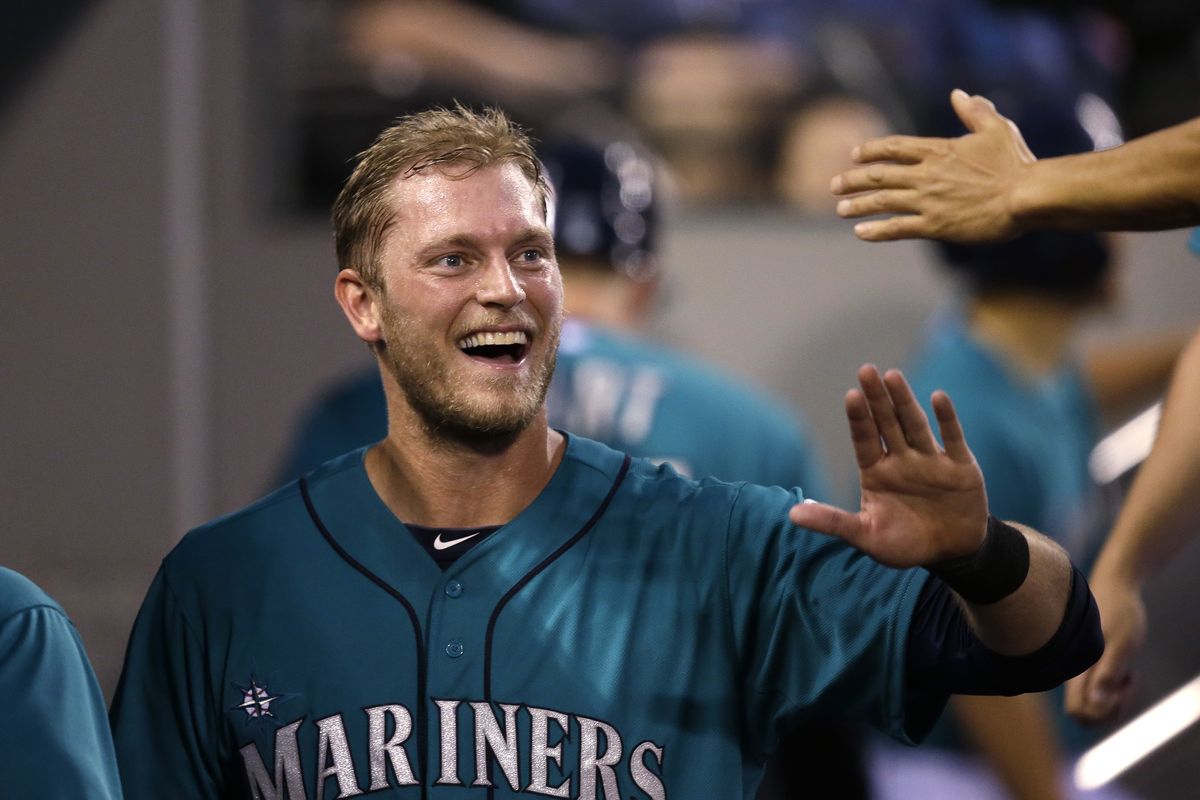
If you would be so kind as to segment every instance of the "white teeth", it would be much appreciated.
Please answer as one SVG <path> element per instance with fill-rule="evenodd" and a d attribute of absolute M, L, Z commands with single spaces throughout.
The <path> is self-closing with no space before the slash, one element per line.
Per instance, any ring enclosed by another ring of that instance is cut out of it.
<path fill-rule="evenodd" d="M 511 345 L 518 344 L 522 345 L 527 343 L 527 337 L 524 331 L 496 332 L 489 331 L 470 335 L 459 340 L 458 346 L 461 350 L 486 345 Z"/>

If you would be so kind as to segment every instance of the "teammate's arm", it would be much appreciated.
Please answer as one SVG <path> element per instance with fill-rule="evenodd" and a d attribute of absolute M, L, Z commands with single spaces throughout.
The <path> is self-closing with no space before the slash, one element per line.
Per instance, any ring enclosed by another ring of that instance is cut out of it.
<path fill-rule="evenodd" d="M 4 723 L 0 728 L 0 764 L 4 773 L 4 797 L 35 797 L 47 800 L 120 800 L 122 795 L 113 746 L 105 714 L 103 698 L 78 635 L 70 621 L 56 608 L 43 606 L 26 609 L 0 622 L 0 694 Z"/>
<path fill-rule="evenodd" d="M 836 207 L 843 218 L 887 214 L 897 216 L 858 223 L 854 231 L 863 240 L 876 241 L 915 238 L 932 238 L 960 242 L 1003 241 L 1028 230 L 1044 228 L 1130 230 L 1159 230 L 1200 224 L 1200 118 L 1142 137 L 1110 150 L 1037 160 L 1013 123 L 999 114 L 989 100 L 957 90 L 950 95 L 953 108 L 970 132 L 959 138 L 891 136 L 866 142 L 853 151 L 854 160 L 864 165 L 834 177 L 830 189 L 837 195 L 861 194 L 841 200 Z"/>
<path fill-rule="evenodd" d="M 1106 652 L 1095 666 L 1067 686 L 1067 711 L 1089 723 L 1102 721 L 1117 713 L 1129 690 L 1129 664 L 1145 636 L 1145 611 L 1141 596 L 1142 583 L 1165 561 L 1193 538 L 1200 508 L 1195 499 L 1200 493 L 1200 413 L 1196 413 L 1196 398 L 1200 397 L 1200 333 L 1196 334 L 1181 357 L 1167 395 L 1154 447 L 1135 479 L 1118 519 L 1093 571 L 1092 584 L 1101 613 L 1107 645 Z"/>
<path fill-rule="evenodd" d="M 860 476 L 861 508 L 856 514 L 822 503 L 805 502 L 790 509 L 790 521 L 805 528 L 839 537 L 879 562 L 896 568 L 945 565 L 948 559 L 970 560 L 1000 548 L 999 557 L 1008 564 L 1027 546 L 1027 569 L 1022 567 L 1018 585 L 998 598 L 967 591 L 963 601 L 975 636 L 987 649 L 1002 656 L 1023 656 L 1039 650 L 1056 635 L 1063 621 L 1074 582 L 1072 565 L 1060 546 L 1028 527 L 999 525 L 989 521 L 983 476 L 968 446 L 949 397 L 943 392 L 934 393 L 932 401 L 945 449 L 938 446 L 926 417 L 900 372 L 892 369 L 882 378 L 874 366 L 863 366 L 858 373 L 860 387 L 846 394 L 846 411 Z M 963 586 L 956 585 L 957 594 L 964 595 Z"/>

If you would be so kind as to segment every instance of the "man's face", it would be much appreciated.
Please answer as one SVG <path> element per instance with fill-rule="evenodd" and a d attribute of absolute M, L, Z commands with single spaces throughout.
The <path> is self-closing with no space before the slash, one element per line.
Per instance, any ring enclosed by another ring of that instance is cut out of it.
<path fill-rule="evenodd" d="M 475 439 L 510 436 L 524 430 L 540 411 L 552 375 L 562 318 L 562 284 L 537 192 L 515 164 L 493 164 L 463 178 L 453 178 L 458 167 L 437 168 L 395 181 L 393 207 L 395 218 L 381 248 L 383 357 L 413 410 L 428 429 L 457 438 Z"/>

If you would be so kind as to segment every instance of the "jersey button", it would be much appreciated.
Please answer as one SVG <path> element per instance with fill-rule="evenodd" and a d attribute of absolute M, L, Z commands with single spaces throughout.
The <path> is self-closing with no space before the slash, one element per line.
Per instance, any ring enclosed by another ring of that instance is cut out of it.
<path fill-rule="evenodd" d="M 448 656 L 452 658 L 457 658 L 463 655 L 464 651 L 464 645 L 460 640 L 454 639 L 449 642 L 445 647 L 445 651 Z"/>
<path fill-rule="evenodd" d="M 464 588 L 461 582 L 455 580 L 451 580 L 446 585 L 444 590 L 446 595 L 451 598 L 458 598 L 463 594 Z"/>

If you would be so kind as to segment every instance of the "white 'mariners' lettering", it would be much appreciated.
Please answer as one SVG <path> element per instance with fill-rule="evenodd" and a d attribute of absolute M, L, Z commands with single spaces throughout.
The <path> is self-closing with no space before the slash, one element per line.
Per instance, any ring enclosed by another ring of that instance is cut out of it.
<path fill-rule="evenodd" d="M 439 710 L 441 774 L 434 785 L 464 786 L 458 767 L 458 710 L 468 704 L 473 711 L 475 769 L 473 786 L 492 787 L 492 761 L 498 764 L 510 789 L 515 793 L 581 800 L 622 800 L 617 768 L 627 767 L 627 777 L 646 800 L 668 800 L 663 775 L 665 749 L 651 741 L 640 741 L 624 764 L 622 737 L 614 726 L 604 721 L 545 708 L 515 704 L 433 699 Z M 367 718 L 365 752 L 369 763 L 370 785 L 365 791 L 358 782 L 358 774 L 341 713 L 313 721 L 317 731 L 315 762 L 315 800 L 326 800 L 326 784 L 331 778 L 337 781 L 336 800 L 418 784 L 405 746 L 415 730 L 410 709 L 395 703 L 363 708 Z M 298 730 L 305 721 L 303 717 L 275 730 L 273 769 L 269 771 L 255 741 L 240 748 L 252 800 L 307 800 L 305 774 L 299 751 Z M 529 783 L 521 790 L 522 756 L 527 756 Z M 520 712 L 530 715 L 525 739 L 517 718 Z M 577 723 L 579 734 L 576 755 L 571 732 Z M 566 764 L 574 765 L 577 756 L 578 772 L 568 777 Z M 497 717 L 497 709 L 503 712 L 503 722 Z"/>
<path fill-rule="evenodd" d="M 323 800 L 325 783 L 330 776 L 336 779 L 339 792 L 337 798 L 353 797 L 363 793 L 358 784 L 353 762 L 341 715 L 337 714 L 315 721 L 318 731 L 318 745 L 316 787 L 316 800 Z M 332 755 L 332 764 L 328 763 Z"/>
<path fill-rule="evenodd" d="M 463 785 L 459 778 L 457 768 L 457 710 L 461 701 L 445 700 L 435 700 L 439 709 L 441 740 L 441 774 L 435 785 Z"/>
<path fill-rule="evenodd" d="M 597 788 L 596 775 L 600 774 L 605 800 L 619 800 L 620 796 L 617 779 L 613 766 L 620 763 L 622 754 L 621 736 L 613 726 L 601 721 L 579 716 L 578 720 L 580 728 L 579 792 L 579 800 L 597 800 Z M 598 732 L 603 732 L 606 740 L 604 754 L 598 754 Z"/>
<path fill-rule="evenodd" d="M 303 718 L 276 730 L 274 745 L 274 780 L 269 776 L 256 744 L 252 742 L 240 748 L 253 800 L 282 800 L 286 785 L 286 796 L 292 800 L 307 800 L 303 784 L 303 778 L 298 749 L 297 730 L 303 722 Z"/>
<path fill-rule="evenodd" d="M 630 772 L 635 785 L 649 796 L 650 800 L 666 800 L 666 790 L 659 777 L 646 767 L 644 759 L 647 752 L 653 754 L 661 771 L 663 760 L 663 749 L 652 742 L 648 741 L 639 744 L 633 751 L 630 758 Z"/>
<path fill-rule="evenodd" d="M 412 732 L 412 721 L 410 712 L 403 705 L 393 704 L 364 709 L 368 716 L 368 746 L 371 780 L 369 791 L 379 791 L 393 786 L 388 781 L 388 764 L 396 776 L 397 786 L 417 785 L 416 780 L 403 745 Z M 388 715 L 395 721 L 395 729 L 391 738 L 385 741 Z"/>
<path fill-rule="evenodd" d="M 568 730 L 569 719 L 566 714 L 536 707 L 527 707 L 531 718 L 530 769 L 531 779 L 526 791 L 531 793 L 554 797 L 570 798 L 571 781 L 568 777 L 563 784 L 555 787 L 548 786 L 548 759 L 552 759 L 561 771 L 563 761 L 561 740 L 552 747 L 548 746 L 549 731 L 548 726 L 548 719 L 554 719 L 564 733 Z"/>
<path fill-rule="evenodd" d="M 475 713 L 476 778 L 472 785 L 477 786 L 492 786 L 487 770 L 488 756 L 487 750 L 491 750 L 503 770 L 505 777 L 514 791 L 519 790 L 518 745 L 518 734 L 516 722 L 516 712 L 520 706 L 516 704 L 499 704 L 505 715 L 504 732 L 500 730 L 498 721 L 492 711 L 489 703 L 473 702 L 471 706 Z"/>

